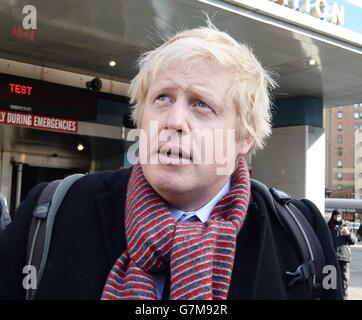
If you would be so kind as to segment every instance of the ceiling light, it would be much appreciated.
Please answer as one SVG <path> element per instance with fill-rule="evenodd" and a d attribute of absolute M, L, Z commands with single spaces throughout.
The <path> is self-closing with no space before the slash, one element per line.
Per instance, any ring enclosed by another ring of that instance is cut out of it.
<path fill-rule="evenodd" d="M 112 61 L 109 62 L 109 66 L 114 67 L 116 64 L 116 62 L 112 60 Z"/>
<path fill-rule="evenodd" d="M 311 58 L 308 62 L 310 66 L 311 65 L 312 66 L 316 64 L 316 60 L 312 59 Z"/>
<path fill-rule="evenodd" d="M 83 151 L 84 149 L 84 145 L 81 143 L 79 143 L 77 147 L 78 152 L 79 151 Z"/>

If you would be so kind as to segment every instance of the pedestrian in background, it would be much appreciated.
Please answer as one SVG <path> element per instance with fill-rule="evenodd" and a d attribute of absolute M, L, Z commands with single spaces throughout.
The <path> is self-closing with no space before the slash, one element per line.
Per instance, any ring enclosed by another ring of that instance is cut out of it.
<path fill-rule="evenodd" d="M 350 264 L 352 255 L 350 245 L 354 245 L 356 241 L 356 237 L 349 226 L 347 222 L 342 219 L 342 213 L 338 210 L 334 210 L 330 219 L 328 223 L 331 233 L 338 261 L 342 275 L 343 280 L 344 298 L 347 299 L 348 295 L 348 288 L 350 276 Z"/>
<path fill-rule="evenodd" d="M 362 223 L 361 223 L 357 231 L 357 240 L 360 241 L 362 240 Z"/>
<path fill-rule="evenodd" d="M 7 206 L 7 202 L 5 197 L 0 191 L 0 233 L 10 224 L 11 220 L 8 210 Z"/>

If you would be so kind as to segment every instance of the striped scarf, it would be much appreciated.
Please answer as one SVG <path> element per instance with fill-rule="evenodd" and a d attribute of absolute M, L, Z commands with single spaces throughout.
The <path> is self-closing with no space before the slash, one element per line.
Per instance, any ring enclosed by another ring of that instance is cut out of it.
<path fill-rule="evenodd" d="M 166 204 L 148 183 L 143 174 L 140 163 L 134 166 L 128 185 L 126 205 L 125 228 L 128 248 L 116 261 L 108 276 L 103 292 L 102 299 L 108 300 L 113 299 L 142 299 L 157 300 L 156 285 L 152 274 L 159 272 L 164 272 L 166 268 L 170 268 L 170 300 L 184 299 L 195 299 L 203 300 L 218 299 L 227 299 L 235 255 L 236 238 L 246 216 L 250 192 L 250 185 L 249 172 L 245 160 L 240 158 L 237 166 L 231 178 L 231 190 L 218 203 L 214 208 L 207 222 L 175 222 Z"/>

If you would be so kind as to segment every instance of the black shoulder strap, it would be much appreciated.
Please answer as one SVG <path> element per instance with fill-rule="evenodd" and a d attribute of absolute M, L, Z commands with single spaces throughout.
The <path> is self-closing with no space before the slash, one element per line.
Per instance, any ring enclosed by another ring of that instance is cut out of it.
<path fill-rule="evenodd" d="M 62 180 L 57 180 L 50 183 L 43 189 L 39 197 L 36 205 L 33 211 L 33 217 L 30 226 L 27 247 L 27 266 L 34 266 L 37 273 L 36 289 L 28 288 L 26 292 L 26 300 L 34 300 L 41 281 L 47 260 L 54 221 L 59 208 L 69 188 L 79 179 L 85 175 L 83 174 L 74 174 Z"/>
<path fill-rule="evenodd" d="M 301 220 L 305 224 L 305 228 L 307 231 L 314 251 L 317 275 L 317 280 L 322 281 L 323 275 L 322 271 L 325 265 L 325 261 L 324 252 L 322 248 L 321 244 L 316 234 L 313 229 L 314 221 L 309 221 L 305 218 L 310 216 L 314 219 L 317 215 L 322 215 L 316 205 L 311 201 L 307 199 L 303 199 L 299 200 L 293 199 L 291 206 L 295 208 L 295 212 L 302 217 Z"/>
<path fill-rule="evenodd" d="M 320 291 L 320 282 L 322 278 L 322 271 L 324 264 L 324 254 L 318 238 L 310 224 L 303 214 L 296 206 L 291 203 L 291 197 L 286 193 L 280 190 L 273 188 L 268 189 L 264 184 L 253 179 L 251 183 L 252 192 L 258 192 L 264 200 L 284 229 L 295 245 L 301 262 L 301 265 L 293 272 L 288 270 L 286 273 L 291 279 L 288 286 L 294 286 L 297 282 L 306 281 L 310 291 L 311 298 L 317 298 Z"/>
<path fill-rule="evenodd" d="M 52 199 L 56 189 L 60 182 L 60 180 L 56 180 L 48 184 L 42 191 L 39 197 L 36 205 L 33 211 L 33 215 L 29 231 L 27 247 L 27 266 L 34 266 L 37 271 L 37 288 L 39 285 L 39 271 L 43 254 L 45 241 L 46 222 L 48 214 Z M 29 288 L 26 293 L 26 299 L 31 300 L 35 297 L 36 289 Z"/>

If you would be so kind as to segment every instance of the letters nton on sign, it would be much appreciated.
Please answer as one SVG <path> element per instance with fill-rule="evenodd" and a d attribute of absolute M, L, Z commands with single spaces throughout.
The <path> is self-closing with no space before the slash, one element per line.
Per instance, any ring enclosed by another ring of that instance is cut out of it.
<path fill-rule="evenodd" d="M 339 4 L 335 2 L 331 3 L 326 0 L 273 0 L 268 0 L 270 1 L 289 8 L 312 16 L 337 25 L 344 25 L 344 6 Z"/>

